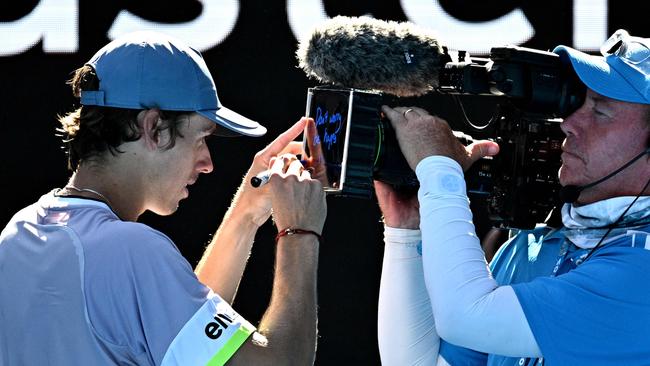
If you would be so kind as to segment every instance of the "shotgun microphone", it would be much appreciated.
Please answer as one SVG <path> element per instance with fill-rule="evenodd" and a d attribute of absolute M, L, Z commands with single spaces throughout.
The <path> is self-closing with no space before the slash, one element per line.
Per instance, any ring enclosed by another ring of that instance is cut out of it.
<path fill-rule="evenodd" d="M 350 88 L 380 91 L 400 97 L 420 96 L 427 93 L 438 86 L 439 71 L 449 60 L 449 56 L 444 53 L 443 48 L 433 32 L 407 22 L 384 21 L 366 17 L 351 17 L 337 16 L 317 26 L 308 37 L 301 42 L 296 53 L 300 66 L 308 76 L 313 77 L 322 82 Z"/>

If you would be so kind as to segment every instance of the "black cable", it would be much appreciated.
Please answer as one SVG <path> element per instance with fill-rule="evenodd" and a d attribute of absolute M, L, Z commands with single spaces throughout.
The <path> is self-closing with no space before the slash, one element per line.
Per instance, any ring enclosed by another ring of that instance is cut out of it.
<path fill-rule="evenodd" d="M 483 125 L 477 125 L 472 122 L 467 114 L 463 104 L 458 95 L 450 93 L 446 93 L 445 91 L 439 90 L 442 94 L 450 96 L 459 108 L 464 121 L 467 125 L 476 130 L 484 130 L 501 117 L 500 108 L 501 107 L 498 103 L 496 106 L 493 114 L 487 122 Z"/>

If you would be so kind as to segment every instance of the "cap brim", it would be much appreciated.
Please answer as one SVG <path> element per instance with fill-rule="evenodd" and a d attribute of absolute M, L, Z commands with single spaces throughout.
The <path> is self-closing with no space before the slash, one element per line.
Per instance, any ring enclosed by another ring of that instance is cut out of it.
<path fill-rule="evenodd" d="M 589 88 L 599 94 L 610 98 L 629 102 L 642 103 L 647 103 L 641 94 L 637 92 L 633 85 L 602 57 L 590 55 L 566 46 L 558 46 L 552 51 L 560 56 L 561 60 L 565 62 L 570 61 L 571 65 L 582 82 Z"/>
<path fill-rule="evenodd" d="M 215 134 L 222 136 L 236 136 L 241 135 L 253 137 L 263 136 L 267 132 L 266 128 L 257 122 L 249 119 L 225 107 L 222 107 L 217 110 L 208 110 L 196 111 L 201 115 L 213 121 L 219 126 L 225 127 L 216 131 Z"/>

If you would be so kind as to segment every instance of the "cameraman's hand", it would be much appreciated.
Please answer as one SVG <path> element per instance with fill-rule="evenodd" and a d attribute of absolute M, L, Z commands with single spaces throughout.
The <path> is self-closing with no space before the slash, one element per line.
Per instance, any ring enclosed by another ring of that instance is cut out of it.
<path fill-rule="evenodd" d="M 288 153 L 295 155 L 298 154 L 304 154 L 301 142 L 292 141 L 303 132 L 310 118 L 303 117 L 303 118 L 277 137 L 276 139 L 255 155 L 251 166 L 245 177 L 234 201 L 238 207 L 246 210 L 247 214 L 256 225 L 260 226 L 266 222 L 271 214 L 271 194 L 268 184 L 257 188 L 253 187 L 250 182 L 251 178 L 263 171 L 270 168 L 272 159 L 281 154 Z"/>
<path fill-rule="evenodd" d="M 326 216 L 326 206 L 325 193 L 321 184 L 318 180 L 311 178 L 309 173 L 295 156 L 291 154 L 285 154 L 279 157 L 271 159 L 271 176 L 268 185 L 270 189 L 271 201 L 273 209 L 273 217 L 278 230 L 289 228 L 311 230 L 321 234 Z"/>
<path fill-rule="evenodd" d="M 401 107 L 391 108 L 383 105 L 382 110 L 389 119 L 396 132 L 396 136 L 401 150 L 411 168 L 415 170 L 419 162 L 428 156 L 439 155 L 455 159 L 465 171 L 476 161 L 483 157 L 498 154 L 499 146 L 494 142 L 486 140 L 477 141 L 466 147 L 457 140 L 448 124 L 445 120 L 429 114 L 426 110 L 416 107 Z"/>
<path fill-rule="evenodd" d="M 419 229 L 420 220 L 419 209 L 419 204 L 417 195 L 417 191 L 409 192 L 400 192 L 393 189 L 390 185 L 380 181 L 374 181 L 375 191 L 382 215 L 384 224 L 390 227 L 408 229 Z"/>

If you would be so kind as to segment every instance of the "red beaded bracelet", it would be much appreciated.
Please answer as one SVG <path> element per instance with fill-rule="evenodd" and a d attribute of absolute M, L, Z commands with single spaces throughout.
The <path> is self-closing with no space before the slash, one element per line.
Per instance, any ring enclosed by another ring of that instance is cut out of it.
<path fill-rule="evenodd" d="M 324 239 L 321 234 L 318 234 L 317 232 L 310 230 L 291 228 L 286 228 L 286 229 L 279 231 L 275 238 L 275 240 L 276 244 L 277 244 L 280 238 L 286 236 L 298 234 L 312 234 L 316 236 L 319 242 L 319 244 L 323 244 Z"/>

